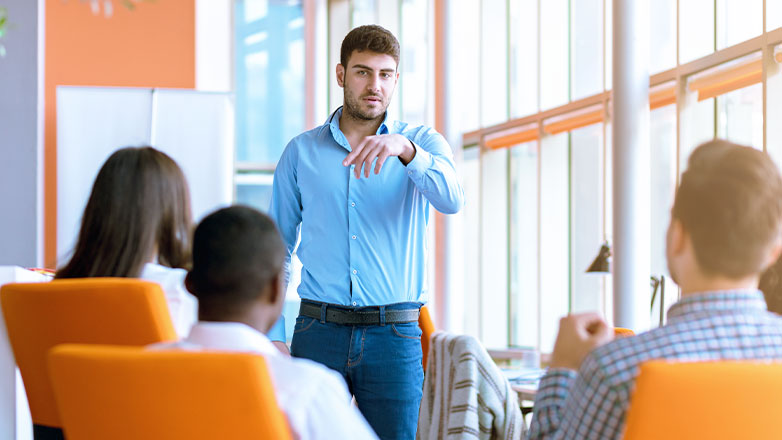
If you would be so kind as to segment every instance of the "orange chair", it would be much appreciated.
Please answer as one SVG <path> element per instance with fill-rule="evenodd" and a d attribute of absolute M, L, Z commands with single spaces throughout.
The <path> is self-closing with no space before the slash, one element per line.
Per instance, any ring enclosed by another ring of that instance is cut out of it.
<path fill-rule="evenodd" d="M 0 298 L 10 341 L 15 358 L 21 372 L 29 403 L 36 439 L 59 437 L 61 425 L 46 368 L 46 354 L 53 346 L 63 343 L 86 343 L 132 345 L 141 345 L 177 339 L 163 292 L 158 284 L 136 279 L 122 278 L 91 278 L 81 279 L 56 280 L 48 283 L 6 284 L 0 290 Z"/>
<path fill-rule="evenodd" d="M 263 356 L 245 353 L 205 352 L 178 350 L 149 350 L 131 347 L 65 344 L 55 347 L 49 354 L 49 369 L 67 440 L 94 439 L 132 440 L 141 439 L 290 439 L 291 435 L 285 417 L 277 405 L 273 388 Z"/>
<path fill-rule="evenodd" d="M 782 438 L 782 425 L 778 422 L 782 409 L 782 363 L 769 363 L 761 361 L 730 361 L 683 363 L 663 361 L 651 361 L 641 365 L 626 420 L 625 440 L 664 439 L 668 440 L 699 439 L 721 440 L 726 439 L 750 439 L 757 440 Z"/>
<path fill-rule="evenodd" d="M 423 370 L 426 371 L 429 347 L 432 335 L 436 331 L 427 307 L 423 305 L 420 310 L 419 321 L 419 326 L 422 331 L 421 341 L 423 357 Z"/>
<path fill-rule="evenodd" d="M 634 331 L 630 329 L 618 327 L 614 327 L 614 334 L 615 338 L 629 337 L 635 335 Z"/>

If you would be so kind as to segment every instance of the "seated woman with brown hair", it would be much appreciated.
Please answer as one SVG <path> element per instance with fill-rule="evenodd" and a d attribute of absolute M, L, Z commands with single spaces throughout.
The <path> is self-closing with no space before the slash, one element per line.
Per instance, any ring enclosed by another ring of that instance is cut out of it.
<path fill-rule="evenodd" d="M 184 279 L 191 262 L 190 252 L 192 225 L 189 190 L 184 174 L 176 162 L 167 155 L 151 147 L 130 147 L 118 150 L 109 157 L 98 173 L 83 215 L 79 235 L 70 261 L 56 272 L 55 278 L 116 277 L 140 278 L 159 283 L 164 290 L 174 326 L 179 336 L 185 336 L 197 318 L 197 300 L 184 288 Z"/>

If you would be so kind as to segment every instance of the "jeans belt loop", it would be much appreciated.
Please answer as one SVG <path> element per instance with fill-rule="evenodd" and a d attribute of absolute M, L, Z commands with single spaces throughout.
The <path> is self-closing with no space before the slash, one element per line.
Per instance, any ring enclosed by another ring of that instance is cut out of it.
<path fill-rule="evenodd" d="M 379 306 L 379 312 L 380 326 L 385 326 L 385 306 Z"/>
<path fill-rule="evenodd" d="M 321 324 L 325 324 L 326 322 L 326 316 L 327 306 L 324 302 L 322 305 L 321 303 L 320 318 L 320 322 Z"/>

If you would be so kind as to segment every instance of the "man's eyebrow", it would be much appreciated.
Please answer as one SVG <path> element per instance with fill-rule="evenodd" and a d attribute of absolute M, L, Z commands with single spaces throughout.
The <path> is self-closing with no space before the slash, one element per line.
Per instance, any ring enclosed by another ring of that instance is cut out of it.
<path fill-rule="evenodd" d="M 356 64 L 356 65 L 351 66 L 351 69 L 362 69 L 372 71 L 374 71 L 374 69 L 368 66 L 360 64 Z M 381 72 L 395 72 L 395 69 L 386 68 L 384 69 L 380 69 Z"/>

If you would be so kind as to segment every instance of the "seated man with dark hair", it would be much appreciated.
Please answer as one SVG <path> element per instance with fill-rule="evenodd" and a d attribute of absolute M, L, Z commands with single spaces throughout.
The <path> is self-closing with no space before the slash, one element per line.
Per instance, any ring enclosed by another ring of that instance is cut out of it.
<path fill-rule="evenodd" d="M 291 358 L 279 352 L 265 334 L 279 318 L 284 300 L 284 294 L 281 270 L 286 253 L 284 245 L 272 220 L 257 210 L 241 206 L 233 206 L 216 211 L 205 218 L 196 229 L 193 242 L 193 266 L 185 281 L 187 289 L 199 299 L 199 321 L 192 329 L 188 337 L 181 342 L 170 344 L 157 344 L 153 348 L 208 349 L 259 353 L 264 357 L 268 366 L 279 406 L 286 415 L 294 437 L 301 439 L 373 439 L 377 438 L 363 417 L 351 403 L 346 384 L 338 374 L 319 364 L 308 360 Z"/>
<path fill-rule="evenodd" d="M 562 318 L 549 369 L 541 381 L 535 404 L 529 439 L 619 439 L 623 433 L 626 415 L 640 364 L 655 359 L 686 361 L 705 361 L 751 359 L 782 359 L 782 319 L 767 311 L 763 296 L 757 288 L 760 275 L 780 255 L 782 226 L 782 179 L 775 165 L 765 153 L 717 139 L 700 146 L 692 153 L 676 194 L 667 235 L 667 260 L 670 274 L 681 288 L 681 300 L 669 308 L 667 325 L 638 335 L 609 342 L 614 331 L 596 314 L 579 314 Z"/>

